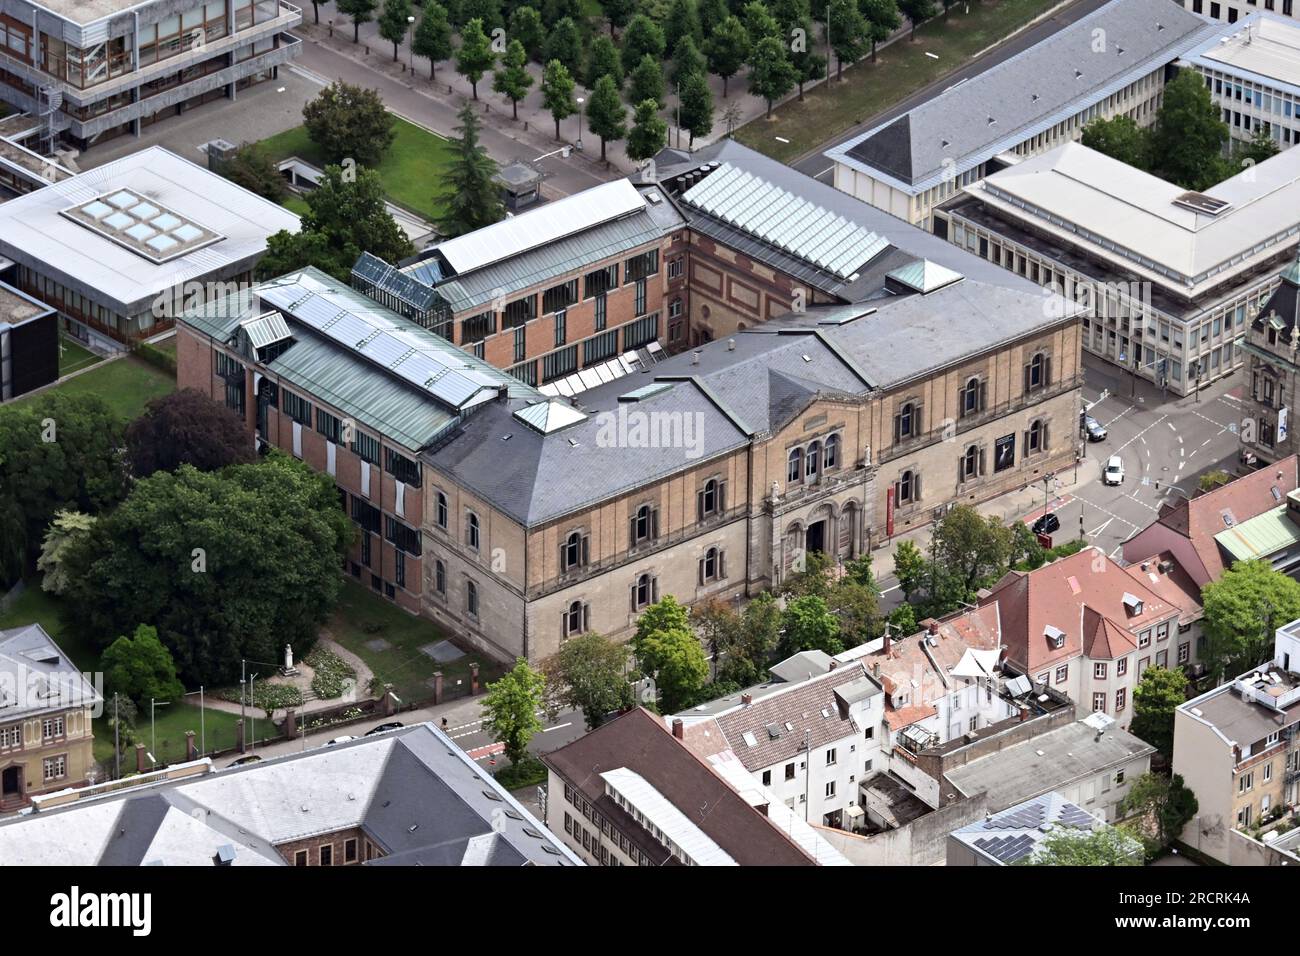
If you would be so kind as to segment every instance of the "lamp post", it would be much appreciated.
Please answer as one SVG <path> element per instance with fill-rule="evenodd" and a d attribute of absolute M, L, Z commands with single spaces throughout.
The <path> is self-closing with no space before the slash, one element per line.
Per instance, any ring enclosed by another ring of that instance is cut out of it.
<path fill-rule="evenodd" d="M 156 733 L 155 710 L 157 705 L 166 706 L 171 702 L 158 702 L 153 698 L 150 699 L 151 737 L 150 757 L 156 764 L 157 760 L 153 755 L 157 752 L 156 743 Z"/>
<path fill-rule="evenodd" d="M 575 146 L 578 151 L 583 151 L 582 131 L 583 129 L 583 106 L 586 100 L 582 97 L 576 97 L 576 103 L 578 107 L 579 125 L 579 134 Z"/>
<path fill-rule="evenodd" d="M 407 19 L 408 23 L 408 60 L 410 72 L 414 75 L 413 58 L 413 32 L 416 19 L 415 15 L 408 15 Z"/>

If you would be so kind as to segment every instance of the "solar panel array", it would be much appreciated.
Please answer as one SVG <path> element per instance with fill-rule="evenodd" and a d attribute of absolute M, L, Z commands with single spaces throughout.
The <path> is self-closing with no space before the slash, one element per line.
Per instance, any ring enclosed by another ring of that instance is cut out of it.
<path fill-rule="evenodd" d="M 1027 856 L 1033 849 L 1037 842 L 1033 836 L 1027 835 L 1010 837 L 981 838 L 975 841 L 975 845 L 1002 863 L 1010 863 Z"/>
<path fill-rule="evenodd" d="M 1047 821 L 1047 807 L 1042 803 L 1031 803 L 1022 805 L 1004 814 L 999 815 L 985 824 L 985 829 L 1035 829 Z"/>
<path fill-rule="evenodd" d="M 850 279 L 859 268 L 889 247 L 887 239 L 841 216 L 750 173 L 724 163 L 720 168 L 686 191 L 682 197 L 686 203 L 792 255 L 844 279 Z"/>
<path fill-rule="evenodd" d="M 103 237 L 155 263 L 162 263 L 222 239 L 221 235 L 154 202 L 129 189 L 121 189 L 62 211 L 62 215 Z"/>
<path fill-rule="evenodd" d="M 483 389 L 496 390 L 507 383 L 504 374 L 473 363 L 465 353 L 431 334 L 427 334 L 377 305 L 365 305 L 358 294 L 329 286 L 303 273 L 293 281 L 264 285 L 257 291 L 261 300 L 342 346 L 397 375 L 452 409 L 461 410 Z"/>

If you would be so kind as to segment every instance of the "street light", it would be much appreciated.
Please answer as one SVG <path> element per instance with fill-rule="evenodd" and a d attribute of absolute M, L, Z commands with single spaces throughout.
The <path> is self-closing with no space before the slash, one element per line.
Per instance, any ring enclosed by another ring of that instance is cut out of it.
<path fill-rule="evenodd" d="M 155 709 L 157 705 L 166 706 L 171 702 L 158 702 L 153 698 L 150 699 L 151 737 L 151 746 L 149 756 L 151 761 L 155 763 L 157 762 L 153 755 L 156 751 L 156 738 Z"/>
<path fill-rule="evenodd" d="M 583 151 L 582 133 L 583 125 L 583 105 L 586 100 L 582 97 L 576 97 L 576 103 L 578 107 L 579 123 L 579 133 L 575 148 L 579 151 Z"/>
<path fill-rule="evenodd" d="M 408 23 L 408 55 L 409 68 L 412 74 L 414 74 L 413 59 L 413 32 L 416 19 L 415 15 L 408 15 L 407 19 Z"/>

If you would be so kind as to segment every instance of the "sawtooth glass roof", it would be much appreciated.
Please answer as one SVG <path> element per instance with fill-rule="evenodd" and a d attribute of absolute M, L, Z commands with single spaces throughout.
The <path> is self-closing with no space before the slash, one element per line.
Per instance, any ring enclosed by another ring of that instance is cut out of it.
<path fill-rule="evenodd" d="M 852 279 L 859 268 L 889 247 L 887 239 L 841 216 L 749 172 L 724 162 L 721 167 L 682 194 L 684 202 L 794 256 L 845 279 Z"/>

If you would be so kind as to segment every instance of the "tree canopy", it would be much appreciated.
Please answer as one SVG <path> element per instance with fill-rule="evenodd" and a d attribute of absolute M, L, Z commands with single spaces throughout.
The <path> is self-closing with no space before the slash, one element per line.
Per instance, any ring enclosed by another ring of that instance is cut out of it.
<path fill-rule="evenodd" d="M 151 624 L 175 658 L 181 675 L 191 684 L 219 685 L 238 676 L 240 658 L 276 661 L 286 641 L 304 653 L 315 643 L 319 627 L 329 616 L 343 584 L 338 569 L 356 530 L 339 506 L 337 489 L 331 477 L 274 450 L 265 460 L 205 473 L 187 465 L 137 481 L 127 498 L 113 511 L 104 515 L 69 557 L 68 608 L 75 608 L 64 627 L 88 641 L 102 645 L 106 635 L 125 634 L 142 621 Z"/>
<path fill-rule="evenodd" d="M 309 137 L 320 149 L 329 164 L 345 164 L 348 159 L 358 166 L 374 166 L 380 161 L 395 139 L 395 118 L 385 107 L 377 90 L 364 88 L 336 80 L 303 107 L 304 126 Z"/>
<path fill-rule="evenodd" d="M 186 388 L 150 401 L 144 413 L 126 428 L 127 458 L 134 478 L 144 478 L 160 470 L 173 471 L 182 464 L 190 464 L 202 471 L 213 471 L 231 464 L 252 462 L 255 458 L 252 437 L 237 413 L 196 389 Z"/>
<path fill-rule="evenodd" d="M 1060 826 L 1040 842 L 1034 852 L 1018 861 L 1017 865 L 1034 866 L 1140 866 L 1144 863 L 1141 844 L 1119 827 L 1103 826 L 1088 830 Z"/>
<path fill-rule="evenodd" d="M 1167 846 L 1180 835 L 1183 829 L 1198 812 L 1199 804 L 1195 794 L 1185 786 L 1183 778 L 1176 773 L 1170 777 L 1154 773 L 1147 773 L 1134 782 L 1121 803 L 1120 813 L 1136 816 L 1150 834 L 1157 851 Z"/>
<path fill-rule="evenodd" d="M 612 78 L 607 75 L 600 77 L 587 105 L 587 116 L 591 130 L 601 139 L 601 161 L 606 160 L 607 145 L 608 141 L 618 141 L 626 136 L 626 109 Z"/>
<path fill-rule="evenodd" d="M 1300 617 L 1300 583 L 1271 567 L 1267 561 L 1238 562 L 1218 580 L 1202 588 L 1203 624 L 1206 648 L 1201 658 L 1212 678 L 1218 681 L 1231 679 L 1272 657 L 1275 628 Z"/>
<path fill-rule="evenodd" d="M 486 72 L 490 70 L 495 62 L 496 56 L 491 47 L 491 43 L 485 32 L 482 20 L 476 18 L 468 21 L 461 33 L 461 43 L 456 53 L 455 63 L 457 72 L 466 78 L 471 83 L 473 99 L 478 100 L 477 84 Z"/>
<path fill-rule="evenodd" d="M 453 155 L 445 173 L 440 196 L 446 211 L 437 223 L 445 237 L 459 236 L 504 219 L 505 211 L 500 188 L 495 179 L 498 166 L 479 142 L 479 117 L 468 101 L 457 114 L 461 124 L 456 129 L 459 136 L 452 141 Z"/>
<path fill-rule="evenodd" d="M 1226 177 L 1221 152 L 1230 135 L 1229 127 L 1221 120 L 1219 108 L 1215 105 L 1201 75 L 1193 70 L 1184 70 L 1164 86 L 1162 101 L 1151 136 L 1151 153 L 1159 176 L 1190 190 L 1204 190 Z"/>
<path fill-rule="evenodd" d="M 544 704 L 545 680 L 542 674 L 530 667 L 524 659 L 519 658 L 514 668 L 497 681 L 489 685 L 483 701 L 484 718 L 482 726 L 495 740 L 503 745 L 505 755 L 513 763 L 519 763 L 526 755 L 529 741 L 543 727 L 538 712 Z"/>
<path fill-rule="evenodd" d="M 1169 669 L 1156 666 L 1147 668 L 1140 676 L 1133 694 L 1134 715 L 1130 725 L 1130 732 L 1155 747 L 1168 759 L 1172 759 L 1175 715 L 1175 709 L 1187 700 L 1188 679 L 1181 669 Z"/>
<path fill-rule="evenodd" d="M 555 714 L 561 706 L 581 710 L 588 729 L 594 729 L 606 715 L 634 705 L 634 696 L 628 673 L 629 647 L 593 632 L 589 632 L 567 639 L 543 667 L 546 683 L 548 713 Z"/>
<path fill-rule="evenodd" d="M 159 639 L 155 628 L 141 623 L 135 630 L 133 636 L 120 636 L 104 651 L 101 661 L 107 689 L 110 693 L 118 693 L 140 706 L 147 704 L 151 698 L 160 701 L 177 701 L 184 693 L 184 688 L 177 676 L 175 664 L 171 654 Z"/>
<path fill-rule="evenodd" d="M 559 61 L 550 60 L 544 69 L 541 87 L 544 108 L 551 113 L 555 123 L 555 139 L 560 140 L 560 121 L 578 112 L 578 107 L 574 97 L 575 83 L 567 68 Z M 619 95 L 616 87 L 615 96 Z"/>
<path fill-rule="evenodd" d="M 448 16 L 447 10 L 435 0 L 430 0 L 425 5 L 413 38 L 413 52 L 430 60 L 430 78 L 434 78 L 436 71 L 436 64 L 451 57 L 454 51 L 452 43 L 452 31 Z"/>

